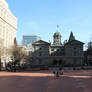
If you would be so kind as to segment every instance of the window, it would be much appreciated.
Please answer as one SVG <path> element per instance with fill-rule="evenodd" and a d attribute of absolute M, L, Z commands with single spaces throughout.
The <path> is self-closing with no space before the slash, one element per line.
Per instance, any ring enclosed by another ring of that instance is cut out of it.
<path fill-rule="evenodd" d="M 75 57 L 77 53 L 75 52 L 77 51 L 74 51 L 74 55 Z"/>
<path fill-rule="evenodd" d="M 42 60 L 40 58 L 39 60 L 39 64 L 42 64 Z"/>
<path fill-rule="evenodd" d="M 74 50 L 76 50 L 76 47 L 74 47 Z"/>
<path fill-rule="evenodd" d="M 39 53 L 39 56 L 42 56 L 42 53 Z"/>
<path fill-rule="evenodd" d="M 41 46 L 39 49 L 40 50 L 42 50 Z"/>
<path fill-rule="evenodd" d="M 54 51 L 54 49 L 50 49 L 53 51 Z"/>

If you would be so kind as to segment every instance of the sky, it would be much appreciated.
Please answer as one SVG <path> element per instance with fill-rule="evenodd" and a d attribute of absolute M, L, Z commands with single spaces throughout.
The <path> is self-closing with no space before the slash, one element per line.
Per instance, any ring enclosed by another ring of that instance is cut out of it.
<path fill-rule="evenodd" d="M 24 34 L 33 34 L 40 35 L 42 39 L 42 40 L 49 41 L 53 42 L 53 35 L 57 30 L 57 25 L 59 25 L 58 31 L 61 33 L 62 37 L 62 42 L 63 44 L 64 40 L 68 40 L 71 31 L 73 32 L 76 39 L 81 41 L 85 43 L 86 43 L 91 40 L 92 40 L 92 0 L 6 0 L 8 3 L 9 7 L 13 14 L 17 17 L 18 21 L 18 26 L 17 39 L 19 44 L 21 44 L 22 38 Z"/>

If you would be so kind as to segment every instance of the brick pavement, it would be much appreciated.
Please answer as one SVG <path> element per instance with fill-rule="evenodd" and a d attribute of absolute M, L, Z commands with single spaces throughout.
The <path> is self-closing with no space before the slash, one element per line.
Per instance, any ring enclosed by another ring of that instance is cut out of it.
<path fill-rule="evenodd" d="M 65 71 L 64 75 L 57 79 L 53 77 L 53 76 L 52 72 L 48 71 L 31 72 L 19 72 L 15 73 L 7 72 L 0 72 L 0 92 L 92 92 L 92 70 L 80 70 L 76 71 Z"/>

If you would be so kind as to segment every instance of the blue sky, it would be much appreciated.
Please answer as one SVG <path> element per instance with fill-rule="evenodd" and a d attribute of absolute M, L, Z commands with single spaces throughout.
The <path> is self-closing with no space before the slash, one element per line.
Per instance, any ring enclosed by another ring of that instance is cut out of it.
<path fill-rule="evenodd" d="M 83 41 L 85 43 L 92 39 L 92 0 L 5 0 L 8 2 L 9 6 L 9 7 L 14 15 L 18 18 L 18 27 L 17 38 L 19 45 L 21 42 L 23 34 L 36 34 L 41 36 L 43 40 L 47 41 L 49 40 L 53 41 L 53 37 L 54 31 L 55 33 L 57 29 L 56 26 L 58 24 L 60 26 L 59 31 L 61 33 L 62 37 L 62 42 L 67 39 L 68 40 L 71 31 L 73 32 L 77 40 Z"/>

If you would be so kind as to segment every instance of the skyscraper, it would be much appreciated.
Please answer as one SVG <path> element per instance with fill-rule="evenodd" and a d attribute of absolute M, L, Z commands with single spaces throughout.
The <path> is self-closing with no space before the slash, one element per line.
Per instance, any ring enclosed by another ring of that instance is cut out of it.
<path fill-rule="evenodd" d="M 2 42 L 2 44 L 1 44 L 3 48 L 2 52 L 4 52 L 4 55 L 0 58 L 2 58 L 2 61 L 3 63 L 9 61 L 5 58 L 7 57 L 6 53 L 6 49 L 11 47 L 14 43 L 14 38 L 16 37 L 17 27 L 17 18 L 13 15 L 8 7 L 8 3 L 4 0 L 0 0 L 0 42 Z"/>
<path fill-rule="evenodd" d="M 31 35 L 23 35 L 23 45 L 26 46 L 29 44 L 33 44 L 32 43 L 37 41 L 42 39 L 41 38 L 41 37 L 33 34 Z"/>

